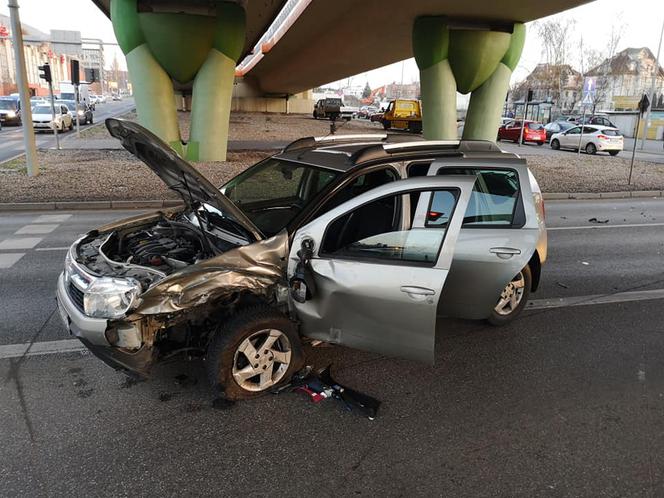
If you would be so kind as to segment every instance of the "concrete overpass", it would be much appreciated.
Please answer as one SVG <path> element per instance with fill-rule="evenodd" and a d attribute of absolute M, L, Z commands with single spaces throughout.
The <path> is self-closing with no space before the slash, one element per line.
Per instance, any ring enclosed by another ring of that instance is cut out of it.
<path fill-rule="evenodd" d="M 290 96 L 310 88 L 415 56 L 421 76 L 425 137 L 446 139 L 456 137 L 455 91 L 472 94 L 463 138 L 493 139 L 511 74 L 519 59 L 525 38 L 524 23 L 580 5 L 590 0 L 559 0 L 555 2 L 528 2 L 521 0 L 477 0 L 473 2 L 454 0 L 419 0 L 408 2 L 401 0 L 251 0 L 227 3 L 204 0 L 93 0 L 113 21 L 120 45 L 127 56 L 130 73 L 135 83 L 139 120 L 191 159 L 212 160 L 225 158 L 227 127 L 234 73 L 242 77 L 242 94 L 250 98 Z M 189 145 L 181 143 L 174 113 L 164 113 L 164 105 L 172 100 L 173 82 L 176 88 L 193 87 L 192 134 Z M 263 35 L 276 18 L 283 27 L 266 44 Z M 284 6 L 297 11 L 297 16 L 280 14 Z M 209 129 L 209 124 L 223 121 L 223 125 Z M 230 69 L 237 61 L 244 61 L 234 70 Z"/>

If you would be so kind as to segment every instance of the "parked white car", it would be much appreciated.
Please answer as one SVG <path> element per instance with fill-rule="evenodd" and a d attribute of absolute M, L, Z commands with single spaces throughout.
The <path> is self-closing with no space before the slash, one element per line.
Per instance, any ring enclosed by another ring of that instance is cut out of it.
<path fill-rule="evenodd" d="M 623 137 L 617 128 L 595 125 L 584 125 L 583 127 L 577 126 L 551 136 L 550 145 L 553 150 L 564 149 L 583 150 L 589 154 L 595 154 L 604 150 L 614 157 L 623 149 Z"/>
<path fill-rule="evenodd" d="M 53 119 L 52 110 L 50 105 L 37 105 L 32 108 L 32 120 L 35 131 L 40 131 L 44 130 L 49 131 L 56 129 L 60 132 L 73 129 L 73 118 L 67 106 L 62 104 L 56 104 L 55 109 L 55 119 Z"/>

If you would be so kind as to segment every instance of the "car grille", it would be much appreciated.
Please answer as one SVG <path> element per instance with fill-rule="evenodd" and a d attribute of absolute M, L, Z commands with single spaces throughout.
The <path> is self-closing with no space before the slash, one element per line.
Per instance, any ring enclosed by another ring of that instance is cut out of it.
<path fill-rule="evenodd" d="M 72 283 L 69 283 L 68 292 L 70 297 L 75 305 L 80 311 L 84 312 L 84 293 L 79 289 Z"/>

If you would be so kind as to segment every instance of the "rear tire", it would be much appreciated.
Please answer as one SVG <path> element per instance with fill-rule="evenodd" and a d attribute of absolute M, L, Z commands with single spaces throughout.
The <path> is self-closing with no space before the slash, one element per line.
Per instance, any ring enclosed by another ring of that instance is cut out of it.
<path fill-rule="evenodd" d="M 523 310 L 527 303 L 532 285 L 532 274 L 529 266 L 527 264 L 512 280 L 501 293 L 497 303 L 491 315 L 486 321 L 493 326 L 503 326 L 508 324 L 514 320 Z M 515 294 L 517 298 L 511 299 Z"/>
<path fill-rule="evenodd" d="M 209 347 L 206 358 L 206 367 L 209 380 L 213 387 L 222 389 L 226 399 L 233 400 L 251 399 L 260 396 L 289 381 L 294 373 L 301 369 L 304 364 L 304 356 L 300 339 L 296 326 L 287 316 L 275 309 L 266 305 L 258 305 L 241 309 L 224 323 L 219 326 Z M 265 345 L 269 337 L 276 338 L 269 347 Z"/>
<path fill-rule="evenodd" d="M 608 151 L 611 156 L 616 156 L 618 155 L 620 151 L 614 150 L 610 150 L 612 151 Z"/>
<path fill-rule="evenodd" d="M 590 155 L 592 155 L 596 154 L 597 150 L 596 146 L 591 142 L 587 144 L 585 148 L 585 152 Z"/>
<path fill-rule="evenodd" d="M 559 150 L 560 148 L 560 144 L 558 140 L 557 139 L 553 139 L 555 140 L 552 140 L 550 145 L 553 150 Z"/>
<path fill-rule="evenodd" d="M 537 145 L 540 146 L 544 145 L 544 142 L 537 142 Z"/>

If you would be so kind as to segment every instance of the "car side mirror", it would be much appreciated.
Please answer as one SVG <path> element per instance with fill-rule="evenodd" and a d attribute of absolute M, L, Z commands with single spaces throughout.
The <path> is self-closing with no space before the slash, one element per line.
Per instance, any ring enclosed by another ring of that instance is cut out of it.
<path fill-rule="evenodd" d="M 299 259 L 293 275 L 289 281 L 289 289 L 291 297 L 297 302 L 302 303 L 313 298 L 316 293 L 316 287 L 311 268 L 310 261 L 313 255 L 314 244 L 312 239 L 306 238 L 302 240 L 300 252 L 299 250 L 298 254 Z"/>

